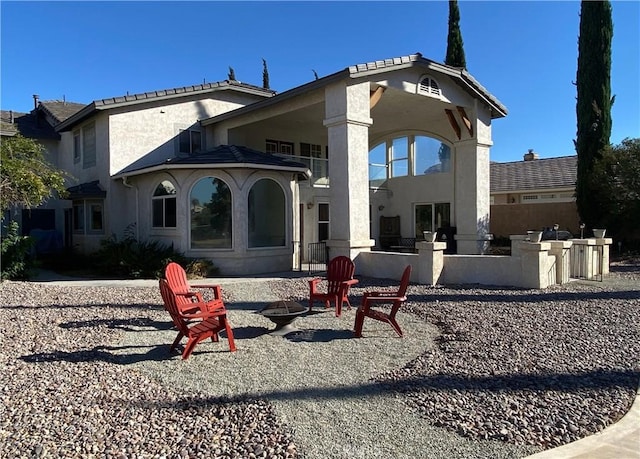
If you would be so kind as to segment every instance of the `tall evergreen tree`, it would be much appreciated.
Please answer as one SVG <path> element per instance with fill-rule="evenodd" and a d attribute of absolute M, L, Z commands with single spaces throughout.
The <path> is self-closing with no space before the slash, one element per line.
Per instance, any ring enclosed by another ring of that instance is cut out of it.
<path fill-rule="evenodd" d="M 600 159 L 605 148 L 609 145 L 611 130 L 611 106 L 613 102 L 610 84 L 611 58 L 611 46 L 613 31 L 611 5 L 610 1 L 594 1 L 582 0 L 581 6 L 578 48 L 578 58 L 576 84 L 577 88 L 576 114 L 577 118 L 577 135 L 575 143 L 577 155 L 577 172 L 576 195 L 578 212 L 587 227 L 596 227 L 600 224 L 606 209 L 593 205 L 593 198 L 597 185 L 590 178 L 595 163 Z"/>
<path fill-rule="evenodd" d="M 234 69 L 231 67 L 229 67 L 228 80 L 236 80 L 235 73 Z"/>
<path fill-rule="evenodd" d="M 270 89 L 269 79 L 269 75 L 266 61 L 263 57 L 262 62 L 263 60 L 263 88 L 266 89 Z"/>
<path fill-rule="evenodd" d="M 459 25 L 460 17 L 457 0 L 449 0 L 449 21 L 448 26 L 447 49 L 446 53 L 445 64 L 456 67 L 460 67 L 466 69 L 466 63 L 462 36 Z"/>

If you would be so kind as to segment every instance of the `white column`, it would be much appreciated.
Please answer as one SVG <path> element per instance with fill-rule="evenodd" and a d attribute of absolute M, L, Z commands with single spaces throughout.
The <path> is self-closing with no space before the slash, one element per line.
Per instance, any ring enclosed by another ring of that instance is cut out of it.
<path fill-rule="evenodd" d="M 473 139 L 455 144 L 455 196 L 454 205 L 456 220 L 457 232 L 456 237 L 458 254 L 484 254 L 489 245 L 490 183 L 489 145 L 481 144 Z"/>
<path fill-rule="evenodd" d="M 326 117 L 324 124 L 328 131 L 328 148 L 330 191 L 330 239 L 327 243 L 329 247 L 330 257 L 345 255 L 353 259 L 360 251 L 369 250 L 375 243 L 370 239 L 369 228 L 368 143 L 368 128 L 372 123 L 369 108 L 369 82 L 348 85 L 346 82 L 340 82 L 325 88 Z"/>

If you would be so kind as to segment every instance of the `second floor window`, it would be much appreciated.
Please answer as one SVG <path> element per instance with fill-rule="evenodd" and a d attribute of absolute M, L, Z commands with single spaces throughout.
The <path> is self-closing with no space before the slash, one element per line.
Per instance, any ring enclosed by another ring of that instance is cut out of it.
<path fill-rule="evenodd" d="M 285 141 L 273 140 L 267 139 L 266 142 L 265 149 L 266 153 L 275 154 L 279 154 L 277 153 L 288 155 L 294 155 L 294 143 Z"/>
<path fill-rule="evenodd" d="M 189 129 L 185 130 L 181 130 L 179 134 L 179 153 L 190 154 L 199 153 L 202 149 L 202 136 L 200 131 Z"/>
<path fill-rule="evenodd" d="M 83 168 L 91 167 L 96 165 L 96 138 L 95 125 L 96 124 L 92 123 L 82 128 L 82 158 Z"/>

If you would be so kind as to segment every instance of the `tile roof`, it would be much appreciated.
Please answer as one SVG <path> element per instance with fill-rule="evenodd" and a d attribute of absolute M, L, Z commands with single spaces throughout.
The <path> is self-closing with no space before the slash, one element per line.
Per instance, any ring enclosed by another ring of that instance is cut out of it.
<path fill-rule="evenodd" d="M 348 70 L 351 75 L 356 75 L 359 73 L 364 73 L 387 70 L 393 67 L 400 67 L 412 65 L 415 63 L 425 66 L 437 72 L 447 74 L 452 77 L 456 83 L 476 97 L 479 96 L 485 99 L 492 108 L 492 116 L 495 118 L 507 115 L 507 110 L 505 106 L 483 86 L 465 69 L 440 63 L 423 57 L 421 53 L 414 54 L 349 66 Z"/>
<path fill-rule="evenodd" d="M 274 170 L 287 170 L 301 174 L 306 177 L 308 173 L 308 167 L 303 163 L 241 146 L 231 145 L 221 145 L 212 149 L 187 156 L 170 158 L 160 163 L 148 165 L 138 168 L 125 168 L 115 176 L 124 176 L 155 171 L 160 169 L 183 168 L 202 166 L 212 168 L 216 166 L 229 167 L 251 167 Z"/>
<path fill-rule="evenodd" d="M 42 116 L 38 116 L 37 112 L 24 113 L 2 110 L 0 116 L 0 130 L 3 136 L 12 136 L 19 133 L 24 137 L 34 139 L 59 139 L 60 137 L 55 131 L 53 127 Z"/>
<path fill-rule="evenodd" d="M 195 94 L 203 92 L 207 92 L 214 89 L 222 89 L 231 87 L 248 89 L 252 91 L 262 92 L 269 96 L 275 94 L 275 91 L 257 86 L 244 83 L 234 80 L 224 80 L 224 81 L 167 89 L 135 94 L 96 100 L 93 102 L 96 107 L 113 105 L 117 104 L 146 101 L 153 99 L 171 97 L 182 96 L 190 94 Z"/>
<path fill-rule="evenodd" d="M 490 167 L 490 193 L 562 188 L 575 188 L 577 173 L 577 155 L 570 156 L 503 163 L 491 162 Z"/>
<path fill-rule="evenodd" d="M 54 100 L 50 101 L 43 101 L 39 102 L 39 107 L 49 114 L 56 122 L 56 125 L 65 120 L 73 115 L 85 106 L 85 104 L 63 101 Z"/>
<path fill-rule="evenodd" d="M 272 90 L 234 80 L 224 80 L 224 81 L 160 90 L 95 100 L 78 111 L 61 123 L 60 130 L 68 130 L 76 123 L 92 115 L 98 110 L 105 110 L 122 106 L 126 106 L 138 104 L 156 100 L 170 99 L 192 95 L 203 94 L 223 90 L 233 90 L 271 98 L 276 92 Z"/>

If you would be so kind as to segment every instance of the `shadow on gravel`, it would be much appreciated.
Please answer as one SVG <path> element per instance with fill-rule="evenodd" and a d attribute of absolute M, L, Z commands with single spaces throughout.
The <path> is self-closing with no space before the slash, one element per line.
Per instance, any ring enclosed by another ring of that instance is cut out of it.
<path fill-rule="evenodd" d="M 97 310 L 111 308 L 109 309 L 120 308 L 129 311 L 133 309 L 140 309 L 144 311 L 150 310 L 155 311 L 163 310 L 164 309 L 163 305 L 159 304 L 142 303 L 138 304 L 99 303 L 93 304 L 79 303 L 77 304 L 66 304 L 62 305 L 58 304 L 42 305 L 41 304 L 35 305 L 15 305 L 3 306 L 3 309 L 8 310 L 23 310 L 38 309 L 40 310 L 44 308 L 49 309 L 59 309 L 63 310 L 67 309 L 82 310 L 86 309 L 90 310 L 99 309 Z"/>
<path fill-rule="evenodd" d="M 74 363 L 87 363 L 99 361 L 124 365 L 146 361 L 157 361 L 168 360 L 174 355 L 168 352 L 169 345 L 165 344 L 150 347 L 149 345 L 139 346 L 97 346 L 91 349 L 82 350 L 70 352 L 58 351 L 33 354 L 19 357 L 19 359 L 29 363 L 57 362 L 62 361 Z M 137 353 L 133 352 L 125 354 L 120 352 L 126 349 L 143 349 L 147 351 Z"/>
<path fill-rule="evenodd" d="M 335 340 L 354 339 L 354 334 L 352 330 L 317 329 L 313 330 L 302 330 L 293 332 L 285 335 L 285 338 L 293 342 L 330 342 Z"/>
<path fill-rule="evenodd" d="M 497 294 L 490 293 L 490 289 L 483 287 L 470 287 L 456 286 L 456 291 L 470 290 L 470 293 L 438 294 L 410 294 L 410 300 L 414 302 L 433 302 L 437 301 L 442 302 L 448 301 L 453 302 L 460 302 L 467 301 L 491 303 L 499 302 L 510 303 L 538 303 L 550 301 L 573 301 L 578 300 L 582 301 L 599 300 L 605 299 L 610 300 L 621 300 L 640 299 L 640 290 L 601 291 L 597 292 L 588 291 L 578 292 L 554 292 L 536 293 L 532 294 L 531 291 L 523 291 L 513 290 L 508 294 Z M 482 289 L 483 293 L 478 295 L 478 289 Z"/>
<path fill-rule="evenodd" d="M 497 377 L 473 377 L 449 375 L 439 375 L 407 379 L 384 381 L 373 380 L 364 384 L 335 386 L 331 387 L 302 387 L 293 389 L 264 391 L 257 387 L 255 392 L 249 392 L 238 395 L 210 397 L 203 400 L 213 403 L 221 401 L 235 401 L 248 399 L 279 400 L 283 401 L 296 400 L 331 400 L 373 398 L 394 391 L 409 395 L 420 391 L 467 392 L 481 391 L 513 393 L 524 392 L 532 395 L 550 391 L 560 391 L 564 392 L 616 388 L 633 391 L 637 389 L 640 372 L 630 371 L 597 371 L 580 374 L 526 375 L 508 375 Z M 544 402 L 541 398 L 540 407 L 544 407 Z"/>
<path fill-rule="evenodd" d="M 105 326 L 110 329 L 118 329 L 126 331 L 136 331 L 136 327 L 145 327 L 154 328 L 158 330 L 166 330 L 172 328 L 170 321 L 162 322 L 157 321 L 144 317 L 137 317 L 139 318 L 117 319 L 98 319 L 82 321 L 73 321 L 60 324 L 59 326 L 64 329 L 85 328 L 96 328 L 101 326 Z"/>

